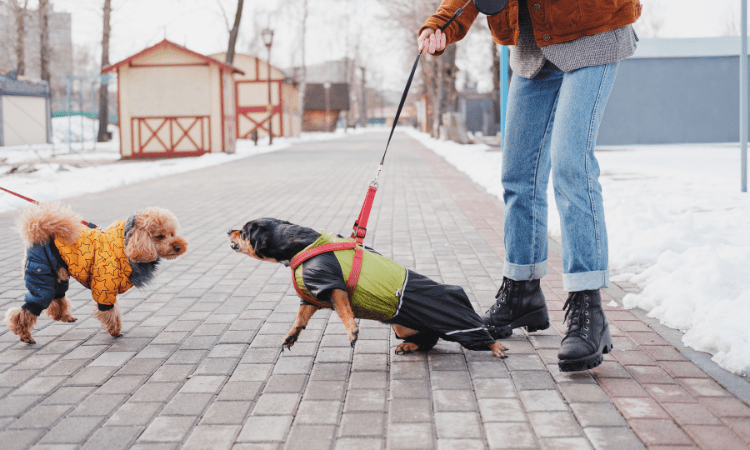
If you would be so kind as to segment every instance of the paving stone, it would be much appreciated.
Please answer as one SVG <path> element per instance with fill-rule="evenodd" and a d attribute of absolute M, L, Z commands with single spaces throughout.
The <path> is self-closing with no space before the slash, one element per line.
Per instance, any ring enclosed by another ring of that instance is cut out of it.
<path fill-rule="evenodd" d="M 60 421 L 48 432 L 41 438 L 40 443 L 83 443 L 97 428 L 104 419 L 101 417 L 66 417 Z"/>
<path fill-rule="evenodd" d="M 518 399 L 508 398 L 510 399 L 487 398 L 489 399 L 481 399 L 477 402 L 481 413 L 482 422 L 515 421 L 528 421 L 521 403 Z"/>
<path fill-rule="evenodd" d="M 201 425 L 220 425 L 224 424 L 235 425 L 242 425 L 252 405 L 252 402 L 246 401 L 214 401 L 201 419 Z"/>
<path fill-rule="evenodd" d="M 314 401 L 302 401 L 299 405 L 296 415 L 295 424 L 327 424 L 334 425 L 338 424 L 339 414 L 342 407 L 342 402 L 338 401 L 324 400 L 316 400 Z"/>
<path fill-rule="evenodd" d="M 603 402 L 601 403 L 572 403 L 569 405 L 582 427 L 617 426 L 628 426 L 621 414 L 613 404 Z"/>
<path fill-rule="evenodd" d="M 124 403 L 127 396 L 120 394 L 109 394 L 107 395 L 92 395 L 87 398 L 69 414 L 72 416 L 109 416 L 120 404 Z"/>
<path fill-rule="evenodd" d="M 385 390 L 368 390 L 363 389 L 359 390 L 352 390 L 347 393 L 344 412 L 367 411 L 385 411 L 386 407 L 386 395 Z"/>
<path fill-rule="evenodd" d="M 383 439 L 381 438 L 359 438 L 341 437 L 336 440 L 334 450 L 379 450 L 384 448 Z"/>
<path fill-rule="evenodd" d="M 292 428 L 286 443 L 285 448 L 291 450 L 298 449 L 311 450 L 315 449 L 326 450 L 330 448 L 335 434 L 336 427 L 331 425 L 295 425 Z"/>
<path fill-rule="evenodd" d="M 596 450 L 645 450 L 646 447 L 629 427 L 585 427 L 584 432 Z"/>
<path fill-rule="evenodd" d="M 43 400 L 42 404 L 49 405 L 63 404 L 76 405 L 82 402 L 84 398 L 85 398 L 94 391 L 95 387 L 90 386 L 82 387 L 70 387 L 64 386 L 57 389 L 54 393 Z M 0 401 L 0 410 L 2 407 L 2 401 Z"/>
<path fill-rule="evenodd" d="M 477 411 L 477 406 L 473 392 L 470 390 L 433 390 L 433 398 L 435 411 L 441 412 L 458 411 Z"/>
<path fill-rule="evenodd" d="M 200 393 L 217 394 L 227 379 L 227 377 L 221 376 L 196 376 L 191 377 L 180 389 L 180 393 Z"/>
<path fill-rule="evenodd" d="M 434 415 L 437 434 L 437 438 L 480 438 L 482 434 L 479 415 L 478 412 L 436 412 Z"/>
<path fill-rule="evenodd" d="M 238 425 L 198 425 L 192 432 L 182 448 L 188 450 L 215 450 L 228 449 L 232 448 L 235 438 L 239 433 L 242 428 Z"/>
<path fill-rule="evenodd" d="M 200 416 L 214 397 L 210 394 L 178 393 L 169 401 L 159 415 L 168 416 L 177 415 Z"/>
<path fill-rule="evenodd" d="M 303 398 L 306 400 L 344 400 L 345 390 L 345 385 L 338 381 L 309 381 L 305 389 Z"/>
<path fill-rule="evenodd" d="M 532 390 L 528 391 L 520 391 L 520 397 L 525 407 L 526 411 L 567 411 L 568 409 L 566 405 L 556 390 Z"/>
<path fill-rule="evenodd" d="M 138 439 L 139 442 L 181 442 L 189 432 L 197 418 L 190 416 L 157 416 L 141 435 Z"/>
<path fill-rule="evenodd" d="M 5 431 L 0 431 L 0 442 L 3 442 L 4 448 L 7 450 L 19 450 L 26 449 L 41 436 L 45 432 L 42 430 L 7 430 Z"/>
<path fill-rule="evenodd" d="M 254 400 L 257 398 L 263 384 L 262 382 L 234 382 L 230 381 L 225 384 L 219 393 L 218 400 L 227 401 L 239 401 L 244 400 L 249 401 Z"/>
<path fill-rule="evenodd" d="M 255 415 L 293 415 L 297 409 L 300 402 L 301 394 L 291 393 L 263 393 L 258 399 L 253 409 L 252 414 Z"/>
<path fill-rule="evenodd" d="M 181 386 L 179 382 L 170 382 L 158 383 L 149 381 L 137 390 L 130 400 L 132 402 L 166 402 Z"/>
<path fill-rule="evenodd" d="M 307 379 L 307 375 L 273 375 L 268 380 L 264 389 L 264 392 L 272 393 L 275 392 L 286 392 L 301 393 L 306 385 Z"/>
<path fill-rule="evenodd" d="M 417 449 L 432 448 L 434 440 L 432 423 L 410 423 L 406 424 L 394 423 L 389 423 L 387 427 L 387 448 L 392 449 Z"/>
<path fill-rule="evenodd" d="M 533 432 L 529 424 L 521 422 L 509 422 L 507 423 L 499 422 L 485 424 L 485 430 L 490 449 L 527 448 L 536 448 L 536 445 Z"/>
<path fill-rule="evenodd" d="M 292 423 L 293 416 L 249 416 L 237 439 L 237 442 L 265 442 L 270 441 L 283 442 Z"/>
<path fill-rule="evenodd" d="M 356 436 L 361 437 L 365 436 L 380 437 L 384 434 L 385 414 L 379 413 L 348 413 L 341 416 L 341 422 L 338 434 L 340 436 Z"/>
<path fill-rule="evenodd" d="M 129 401 L 119 407 L 111 416 L 107 421 L 107 425 L 118 426 L 146 426 L 151 420 L 151 419 L 165 404 L 157 402 L 141 403 L 135 403 Z"/>
<path fill-rule="evenodd" d="M 388 420 L 392 423 L 432 422 L 432 407 L 430 399 L 393 399 L 388 402 L 389 409 L 388 412 Z"/>
<path fill-rule="evenodd" d="M 72 405 L 37 405 L 24 414 L 12 423 L 8 428 L 11 429 L 47 429 L 54 423 L 72 409 Z"/>
<path fill-rule="evenodd" d="M 86 442 L 83 446 L 81 450 L 93 450 L 105 448 L 114 450 L 130 448 L 132 444 L 143 429 L 143 427 L 104 426 L 98 429 Z"/>

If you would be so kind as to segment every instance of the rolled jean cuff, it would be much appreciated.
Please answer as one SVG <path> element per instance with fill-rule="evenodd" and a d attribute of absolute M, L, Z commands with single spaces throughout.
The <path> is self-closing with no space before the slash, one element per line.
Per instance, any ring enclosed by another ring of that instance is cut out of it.
<path fill-rule="evenodd" d="M 592 290 L 609 287 L 609 273 L 608 269 L 603 271 L 594 271 L 578 273 L 563 274 L 563 290 L 570 292 L 576 292 L 586 290 Z"/>
<path fill-rule="evenodd" d="M 546 260 L 539 263 L 527 265 L 517 265 L 504 260 L 503 276 L 516 281 L 523 281 L 539 279 L 548 273 L 548 261 Z"/>

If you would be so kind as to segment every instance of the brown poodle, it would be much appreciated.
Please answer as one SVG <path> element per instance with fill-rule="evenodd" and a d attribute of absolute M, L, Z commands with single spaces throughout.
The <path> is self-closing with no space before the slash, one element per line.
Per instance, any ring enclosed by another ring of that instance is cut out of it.
<path fill-rule="evenodd" d="M 97 306 L 94 314 L 107 332 L 116 337 L 121 335 L 122 322 L 120 311 L 116 304 L 117 295 L 125 292 L 133 286 L 140 287 L 146 285 L 153 277 L 160 258 L 173 259 L 187 251 L 187 241 L 175 234 L 179 224 L 176 217 L 165 209 L 153 207 L 136 212 L 127 219 L 114 222 L 107 230 L 93 229 L 82 225 L 80 217 L 69 208 L 56 203 L 45 203 L 32 206 L 23 212 L 18 220 L 19 230 L 27 248 L 24 263 L 25 280 L 28 291 L 23 306 L 9 309 L 4 318 L 11 330 L 27 343 L 36 343 L 30 334 L 39 315 L 44 309 L 53 320 L 71 322 L 77 320 L 71 315 L 69 302 L 65 296 L 71 276 L 90 289 Z"/>

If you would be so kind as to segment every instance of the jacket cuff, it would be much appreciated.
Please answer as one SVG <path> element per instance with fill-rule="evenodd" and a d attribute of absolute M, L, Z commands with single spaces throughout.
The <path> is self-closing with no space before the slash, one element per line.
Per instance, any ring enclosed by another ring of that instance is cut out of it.
<path fill-rule="evenodd" d="M 97 307 L 99 311 L 106 311 L 111 310 L 114 306 L 114 304 L 107 305 L 99 303 L 97 303 Z"/>

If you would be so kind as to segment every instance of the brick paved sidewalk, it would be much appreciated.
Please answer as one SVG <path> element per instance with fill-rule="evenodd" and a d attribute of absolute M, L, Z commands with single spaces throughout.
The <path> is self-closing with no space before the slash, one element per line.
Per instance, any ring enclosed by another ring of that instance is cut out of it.
<path fill-rule="evenodd" d="M 347 235 L 386 141 L 383 133 L 369 133 L 340 140 L 306 144 L 236 162 L 72 199 L 73 208 L 95 223 L 105 224 L 151 203 L 171 209 L 179 218 L 191 248 L 183 258 L 164 262 L 154 284 L 119 296 L 125 324 L 122 338 L 110 338 L 92 316 L 91 294 L 75 282 L 69 292 L 78 322 L 60 325 L 42 315 L 35 333 L 36 346 L 21 343 L 3 326 L 0 330 L 0 448 L 279 449 L 519 448 L 574 449 L 702 448 L 747 449 L 750 438 L 750 409 L 631 312 L 607 307 L 616 349 L 598 369 L 576 374 L 559 373 L 555 354 L 560 340 L 563 298 L 559 254 L 551 257 L 552 272 L 542 281 L 554 328 L 528 336 L 521 332 L 504 341 L 510 358 L 501 360 L 442 341 L 428 354 L 397 356 L 392 351 L 398 341 L 387 326 L 362 320 L 356 349 L 349 348 L 341 321 L 327 310 L 316 314 L 291 352 L 280 353 L 280 343 L 291 325 L 299 304 L 286 267 L 254 261 L 231 251 L 224 231 L 255 217 L 270 216 Z M 407 267 L 437 280 L 463 286 L 479 310 L 489 308 L 502 277 L 502 207 L 440 158 L 403 134 L 396 134 L 373 210 L 367 243 Z M 21 302 L 25 292 L 20 267 L 23 247 L 13 227 L 13 214 L 1 214 L 0 225 L 0 314 Z"/>

